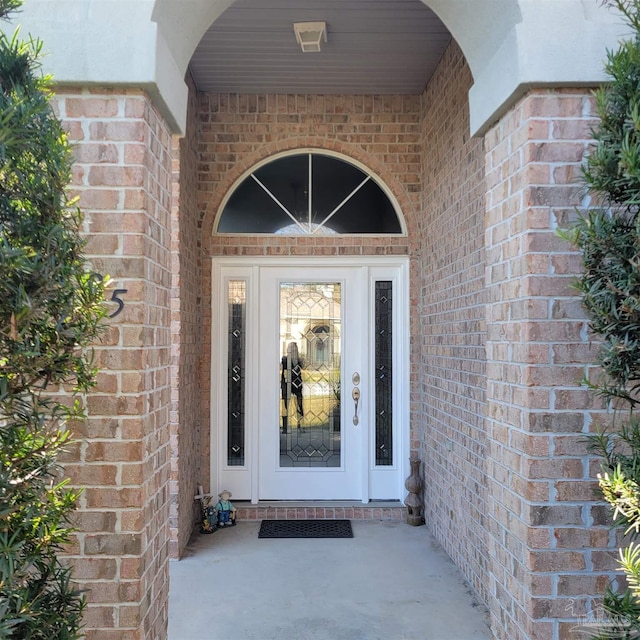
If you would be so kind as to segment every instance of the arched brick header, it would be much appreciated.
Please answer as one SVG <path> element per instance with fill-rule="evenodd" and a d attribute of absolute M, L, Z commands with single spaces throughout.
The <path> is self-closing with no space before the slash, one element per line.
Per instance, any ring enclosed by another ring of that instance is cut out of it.
<path fill-rule="evenodd" d="M 293 151 L 307 152 L 312 151 L 322 152 L 329 151 L 337 154 L 347 161 L 352 160 L 366 167 L 387 190 L 397 204 L 404 221 L 408 237 L 415 231 L 415 222 L 417 214 L 416 206 L 407 195 L 406 187 L 390 169 L 374 155 L 355 145 L 350 145 L 339 141 L 316 137 L 305 137 L 274 141 L 241 158 L 219 183 L 212 199 L 201 212 L 203 234 L 211 235 L 217 214 L 225 197 L 244 175 L 261 162 L 284 152 Z"/>

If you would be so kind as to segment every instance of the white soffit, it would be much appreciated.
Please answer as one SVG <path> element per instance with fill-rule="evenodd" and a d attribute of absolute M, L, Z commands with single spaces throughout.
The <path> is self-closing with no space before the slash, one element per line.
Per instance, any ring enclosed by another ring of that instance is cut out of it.
<path fill-rule="evenodd" d="M 273 3 L 262 0 L 236 0 L 210 27 L 196 49 L 190 65 L 197 86 L 203 92 L 342 94 L 418 94 L 423 91 L 452 37 L 438 17 L 420 0 L 279 0 Z M 327 41 L 322 37 L 321 50 L 311 55 L 302 52 L 291 26 L 297 22 L 326 22 Z"/>

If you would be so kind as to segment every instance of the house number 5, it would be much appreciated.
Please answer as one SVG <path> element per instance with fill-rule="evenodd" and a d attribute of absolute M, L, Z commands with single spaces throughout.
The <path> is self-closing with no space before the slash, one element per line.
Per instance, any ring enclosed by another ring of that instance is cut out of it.
<path fill-rule="evenodd" d="M 124 307 L 124 302 L 119 296 L 127 293 L 128 289 L 116 289 L 112 291 L 111 301 L 117 303 L 118 307 L 113 313 L 109 315 L 109 318 L 113 318 L 120 314 Z"/>
<path fill-rule="evenodd" d="M 113 318 L 119 315 L 122 311 L 124 307 L 124 302 L 120 296 L 127 293 L 129 289 L 114 289 L 110 301 L 115 303 L 119 306 L 113 313 L 108 316 L 109 318 Z M 96 280 L 103 281 L 105 276 L 99 273 L 93 273 L 91 278 Z"/>

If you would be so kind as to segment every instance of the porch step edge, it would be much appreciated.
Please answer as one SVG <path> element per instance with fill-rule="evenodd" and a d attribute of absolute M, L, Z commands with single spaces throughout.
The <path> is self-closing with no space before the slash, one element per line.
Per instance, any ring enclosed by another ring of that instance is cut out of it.
<path fill-rule="evenodd" d="M 405 521 L 405 506 L 400 502 L 376 502 L 372 503 L 350 502 L 324 502 L 312 501 L 310 502 L 261 502 L 256 504 L 233 502 L 237 510 L 236 515 L 237 520 L 253 520 L 272 519 L 276 520 L 313 519 L 343 519 Z"/>

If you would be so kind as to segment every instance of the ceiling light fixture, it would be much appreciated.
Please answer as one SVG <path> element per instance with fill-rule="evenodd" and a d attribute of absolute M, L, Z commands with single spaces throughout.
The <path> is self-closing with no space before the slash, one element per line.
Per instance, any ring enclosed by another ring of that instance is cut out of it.
<path fill-rule="evenodd" d="M 321 41 L 327 42 L 326 22 L 302 22 L 293 24 L 296 40 L 300 45 L 303 52 L 321 52 Z"/>

